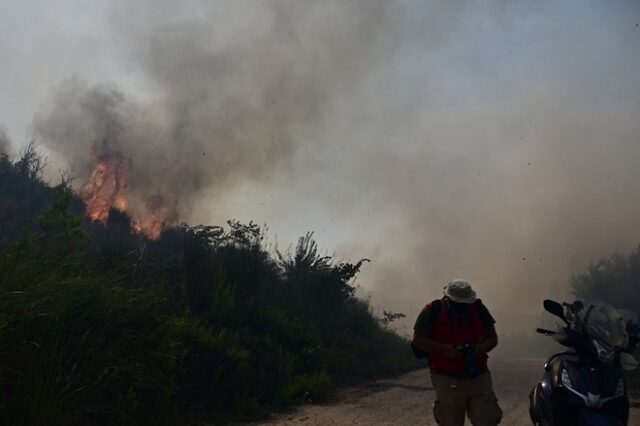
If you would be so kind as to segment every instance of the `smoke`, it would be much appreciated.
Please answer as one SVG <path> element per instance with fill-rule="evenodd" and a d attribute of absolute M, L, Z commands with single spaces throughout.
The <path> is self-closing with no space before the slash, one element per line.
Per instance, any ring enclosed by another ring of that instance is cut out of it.
<path fill-rule="evenodd" d="M 442 287 L 455 276 L 471 279 L 479 295 L 496 313 L 502 330 L 516 331 L 535 327 L 535 316 L 522 315 L 540 312 L 543 298 L 570 298 L 567 281 L 571 275 L 583 271 L 589 263 L 620 250 L 627 251 L 640 244 L 640 201 L 633 195 L 640 184 L 640 125 L 637 119 L 638 108 L 630 104 L 592 108 L 565 101 L 546 93 L 531 93 L 498 107 L 457 109 L 455 116 L 442 112 L 428 119 L 429 141 L 415 159 L 392 159 L 381 157 L 374 170 L 399 170 L 402 166 L 402 173 L 385 174 L 379 178 L 369 175 L 369 183 L 378 188 L 371 196 L 390 204 L 375 222 L 381 226 L 376 232 L 376 239 L 386 241 L 371 253 L 372 241 L 363 231 L 362 236 L 368 243 L 342 248 L 350 253 L 363 253 L 377 261 L 362 277 L 361 283 L 369 282 L 375 298 L 412 315 L 430 300 L 440 297 Z M 466 140 L 456 148 L 447 145 L 448 140 Z M 506 123 L 519 123 L 511 128 L 502 126 Z M 522 121 L 521 110 L 527 111 L 526 119 Z"/>
<path fill-rule="evenodd" d="M 359 8 L 356 2 L 333 1 L 303 5 L 298 2 L 250 1 L 231 7 L 231 2 L 219 2 L 208 6 L 170 2 L 113 2 L 111 16 L 116 44 L 153 87 L 153 99 L 135 99 L 111 85 L 91 85 L 78 77 L 66 80 L 57 88 L 50 104 L 35 120 L 35 130 L 49 148 L 71 163 L 80 183 L 90 175 L 93 159 L 113 153 L 130 159 L 130 210 L 136 218 L 144 215 L 145 208 L 165 208 L 174 219 L 185 218 L 200 200 L 204 189 L 216 196 L 216 188 L 223 192 L 242 181 L 260 181 L 286 170 L 292 157 L 320 128 L 324 113 L 336 96 L 352 90 L 391 46 L 390 33 L 383 38 L 379 29 L 387 27 L 394 15 L 388 2 L 378 1 Z"/>
<path fill-rule="evenodd" d="M 117 155 L 127 159 L 133 217 L 160 209 L 165 217 L 193 222 L 232 217 L 265 221 L 285 243 L 312 229 L 321 244 L 345 258 L 371 258 L 358 281 L 365 293 L 372 293 L 374 303 L 408 315 L 407 326 L 424 303 L 439 296 L 442 286 L 453 277 L 468 278 L 498 318 L 500 330 L 531 327 L 529 314 L 538 312 L 543 297 L 568 297 L 567 279 L 598 258 L 640 243 L 639 163 L 640 32 L 638 2 L 495 2 L 471 5 L 463 2 L 238 0 L 210 2 L 113 1 L 110 12 L 111 42 L 131 83 L 124 88 L 74 77 L 62 82 L 35 121 L 36 132 L 47 147 L 72 164 L 80 182 L 90 174 L 94 156 Z"/>
<path fill-rule="evenodd" d="M 10 142 L 8 137 L 4 129 L 0 128 L 0 154 L 8 154 L 9 152 L 10 146 Z"/>

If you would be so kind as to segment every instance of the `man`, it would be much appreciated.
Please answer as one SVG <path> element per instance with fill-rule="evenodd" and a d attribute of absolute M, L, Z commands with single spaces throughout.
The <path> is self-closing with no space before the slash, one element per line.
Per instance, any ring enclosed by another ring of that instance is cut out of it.
<path fill-rule="evenodd" d="M 495 426 L 501 421 L 502 413 L 493 390 L 491 376 L 487 367 L 488 353 L 497 346 L 498 341 L 494 325 L 495 321 L 467 281 L 458 279 L 450 282 L 444 289 L 444 298 L 429 303 L 419 314 L 414 329 L 413 345 L 428 354 L 432 382 L 436 395 L 434 406 L 434 416 L 438 424 L 444 426 L 463 426 L 466 414 L 474 426 Z"/>

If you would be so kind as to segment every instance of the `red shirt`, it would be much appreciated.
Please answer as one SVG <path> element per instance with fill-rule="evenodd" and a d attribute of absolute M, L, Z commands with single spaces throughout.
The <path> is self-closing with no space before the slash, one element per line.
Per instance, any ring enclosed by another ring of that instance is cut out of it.
<path fill-rule="evenodd" d="M 495 321 L 480 300 L 470 305 L 467 312 L 461 316 L 453 315 L 448 308 L 446 301 L 442 299 L 433 302 L 426 306 L 416 322 L 415 331 L 425 335 L 430 339 L 438 343 L 452 345 L 477 344 L 485 338 L 487 329 L 492 326 Z M 464 376 L 468 374 L 464 359 L 454 359 L 435 353 L 429 353 L 429 362 L 431 370 L 439 374 L 454 376 Z M 474 370 L 478 372 L 486 371 L 488 356 L 486 355 L 476 356 Z M 428 313 L 433 310 L 436 303 L 440 304 L 435 317 Z"/>

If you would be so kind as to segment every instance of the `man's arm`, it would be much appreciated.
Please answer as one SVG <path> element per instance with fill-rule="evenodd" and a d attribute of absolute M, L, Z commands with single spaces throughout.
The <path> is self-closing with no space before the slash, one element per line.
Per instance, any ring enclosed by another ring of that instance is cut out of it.
<path fill-rule="evenodd" d="M 455 349 L 452 345 L 448 345 L 439 343 L 428 338 L 426 334 L 417 331 L 414 332 L 413 343 L 419 348 L 428 353 L 436 353 L 451 358 L 462 358 L 463 354 L 459 351 Z"/>
<path fill-rule="evenodd" d="M 476 351 L 479 354 L 487 354 L 496 347 L 498 343 L 498 339 L 496 331 L 493 325 L 486 330 L 486 334 L 484 339 L 477 344 Z"/>
<path fill-rule="evenodd" d="M 495 328 L 495 320 L 481 300 L 478 301 L 479 314 L 484 325 L 485 330 L 485 334 L 484 339 L 477 344 L 476 349 L 477 354 L 486 354 L 492 350 L 497 346 L 498 342 L 497 334 Z"/>

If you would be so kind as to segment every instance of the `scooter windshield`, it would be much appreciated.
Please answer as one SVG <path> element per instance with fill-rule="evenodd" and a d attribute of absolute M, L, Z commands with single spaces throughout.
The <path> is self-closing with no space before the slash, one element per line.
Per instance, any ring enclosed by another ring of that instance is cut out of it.
<path fill-rule="evenodd" d="M 627 346 L 628 342 L 628 337 L 626 331 L 626 324 L 621 314 L 613 307 L 603 302 L 596 301 L 587 305 L 582 311 L 582 322 L 584 331 L 592 337 L 612 347 L 618 347 L 623 348 Z"/>

